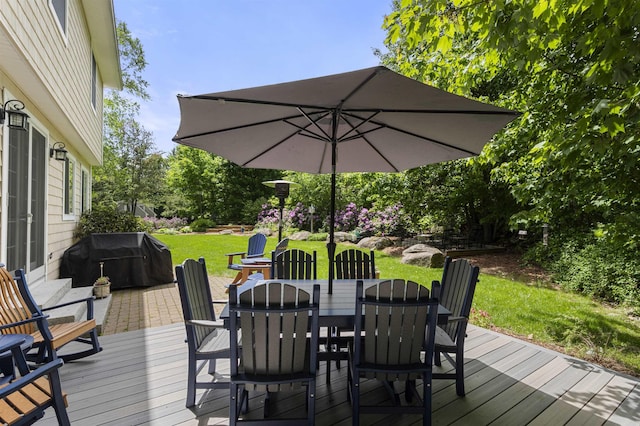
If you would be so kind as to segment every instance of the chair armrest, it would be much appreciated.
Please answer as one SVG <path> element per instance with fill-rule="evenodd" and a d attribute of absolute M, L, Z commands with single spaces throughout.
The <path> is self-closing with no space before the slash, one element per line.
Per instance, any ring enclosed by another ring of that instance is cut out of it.
<path fill-rule="evenodd" d="M 0 388 L 0 398 L 4 399 L 7 396 L 12 394 L 41 377 L 49 374 L 63 365 L 63 360 L 59 358 L 40 366 L 31 372 L 15 380 L 6 386 Z"/>
<path fill-rule="evenodd" d="M 215 321 L 203 320 L 189 320 L 186 324 L 197 326 L 212 328 L 224 328 L 224 322 L 220 320 Z"/>
<path fill-rule="evenodd" d="M 37 322 L 42 323 L 46 318 L 50 317 L 47 315 L 43 315 L 45 316 L 35 316 L 31 318 L 11 323 L 0 325 L 0 330 L 2 330 L 26 324 L 33 322 Z"/>
<path fill-rule="evenodd" d="M 245 252 L 236 252 L 234 253 L 228 253 L 224 255 L 228 256 L 228 264 L 230 267 L 233 263 L 233 260 L 235 256 L 239 256 L 244 259 L 247 253 Z"/>
<path fill-rule="evenodd" d="M 67 302 L 57 305 L 41 309 L 42 312 L 56 309 L 64 307 L 71 305 L 85 302 L 87 305 L 87 315 L 86 320 L 90 320 L 94 318 L 94 303 L 95 297 L 92 296 L 87 298 L 79 299 Z"/>

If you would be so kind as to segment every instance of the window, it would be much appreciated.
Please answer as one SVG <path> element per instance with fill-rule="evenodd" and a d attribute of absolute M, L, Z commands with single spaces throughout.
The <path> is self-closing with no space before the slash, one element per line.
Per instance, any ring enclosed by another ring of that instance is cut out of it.
<path fill-rule="evenodd" d="M 65 160 L 64 171 L 64 207 L 63 211 L 65 215 L 74 215 L 74 193 L 75 187 L 74 183 L 75 177 L 75 163 L 73 159 L 68 158 Z"/>
<path fill-rule="evenodd" d="M 87 170 L 83 168 L 81 174 L 81 212 L 84 212 L 90 210 L 91 204 L 91 190 L 89 178 L 89 174 Z"/>
<path fill-rule="evenodd" d="M 94 110 L 97 106 L 97 67 L 94 55 L 92 53 L 91 58 L 91 100 Z"/>
<path fill-rule="evenodd" d="M 54 10 L 57 17 L 62 30 L 62 32 L 66 34 L 66 22 L 67 0 L 51 0 L 51 4 Z"/>

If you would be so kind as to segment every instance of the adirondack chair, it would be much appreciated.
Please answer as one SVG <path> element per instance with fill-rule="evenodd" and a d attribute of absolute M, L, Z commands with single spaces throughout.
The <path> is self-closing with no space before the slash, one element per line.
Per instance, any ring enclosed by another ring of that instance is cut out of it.
<path fill-rule="evenodd" d="M 279 241 L 274 250 L 272 253 L 272 259 L 274 255 L 277 256 L 284 251 L 288 249 L 289 239 L 285 238 L 280 241 Z"/>
<path fill-rule="evenodd" d="M 269 282 L 244 291 L 235 287 L 231 287 L 229 303 L 231 361 L 230 424 L 242 423 L 241 411 L 248 412 L 248 391 L 267 392 L 264 407 L 264 420 L 249 420 L 245 422 L 262 422 L 273 425 L 314 423 L 318 333 L 318 312 L 320 292 L 319 284 L 314 285 L 312 295 L 291 285 Z M 306 401 L 307 415 L 303 418 L 269 419 L 269 409 L 270 393 L 282 391 L 294 391 L 306 386 Z M 236 342 L 241 332 L 242 352 Z"/>
<path fill-rule="evenodd" d="M 229 380 L 216 372 L 216 359 L 229 359 L 230 354 L 229 343 L 229 332 L 225 329 L 222 321 L 216 320 L 213 303 L 226 303 L 226 301 L 216 301 L 212 299 L 206 267 L 205 260 L 201 258 L 197 261 L 187 258 L 181 265 L 177 265 L 175 269 L 186 331 L 186 342 L 188 346 L 188 363 L 186 407 L 191 407 L 195 405 L 196 389 L 229 389 Z M 213 376 L 211 381 L 198 381 L 198 375 L 208 362 L 208 373 Z"/>
<path fill-rule="evenodd" d="M 368 253 L 355 249 L 347 249 L 336 254 L 334 262 L 334 278 L 339 279 L 364 279 L 375 278 L 376 272 L 374 251 L 372 250 Z"/>
<path fill-rule="evenodd" d="M 0 325 L 13 324 L 2 329 L 2 334 L 25 334 L 30 335 L 34 338 L 33 350 L 27 354 L 27 360 L 39 363 L 53 360 L 58 357 L 62 358 L 65 362 L 83 358 L 101 351 L 96 327 L 96 323 L 94 318 L 93 297 L 78 300 L 46 308 L 40 308 L 30 293 L 23 270 L 15 270 L 15 279 L 4 267 L 0 267 Z M 86 320 L 59 324 L 49 325 L 44 312 L 78 303 L 87 303 Z M 60 351 L 62 347 L 72 342 L 80 343 L 85 349 L 87 344 L 90 349 Z"/>
<path fill-rule="evenodd" d="M 456 379 L 456 393 L 460 396 L 465 396 L 464 379 L 464 343 L 466 336 L 466 331 L 476 284 L 478 280 L 479 270 L 478 266 L 472 267 L 468 261 L 464 259 L 453 260 L 446 256 L 441 284 L 434 280 L 432 291 L 434 297 L 438 297 L 440 303 L 452 313 L 446 325 L 438 326 L 436 330 L 434 357 L 434 362 L 436 366 L 441 366 L 441 353 L 455 368 L 454 373 L 433 373 L 433 379 Z M 450 355 L 455 353 L 455 359 Z"/>
<path fill-rule="evenodd" d="M 66 395 L 62 392 L 58 370 L 63 364 L 62 359 L 56 359 L 40 365 L 31 371 L 26 365 L 26 361 L 20 345 L 24 342 L 24 338 L 14 335 L 5 335 L 0 340 L 3 351 L 11 351 L 13 359 L 11 363 L 19 366 L 20 377 L 14 378 L 11 382 L 0 387 L 0 423 L 10 425 L 29 425 L 43 417 L 47 408 L 53 407 L 56 413 L 58 424 L 62 426 L 70 425 L 70 423 L 66 409 L 67 404 Z M 8 338 L 8 344 L 1 341 Z"/>
<path fill-rule="evenodd" d="M 360 413 L 396 414 L 403 413 L 423 414 L 423 424 L 427 425 L 431 423 L 431 389 L 433 353 L 438 304 L 437 299 L 430 299 L 428 289 L 414 282 L 396 279 L 384 281 L 368 288 L 364 291 L 363 281 L 357 280 L 356 293 L 355 337 L 349 351 L 348 374 L 348 398 L 353 407 L 352 421 L 354 425 L 360 425 Z M 375 379 L 380 381 L 391 391 L 393 404 L 380 404 L 363 406 L 360 401 L 360 385 L 362 380 Z M 405 398 L 408 404 L 403 405 L 394 389 L 397 381 L 405 381 Z M 417 378 L 422 380 L 422 398 L 418 393 L 415 385 Z M 426 348 L 426 357 L 421 360 L 421 349 Z M 415 397 L 421 404 L 414 404 Z M 424 333 L 425 328 L 431 332 Z"/>
<path fill-rule="evenodd" d="M 368 279 L 376 277 L 376 272 L 374 251 L 372 249 L 369 253 L 356 249 L 346 249 L 336 254 L 332 270 L 333 277 L 337 279 Z M 339 328 L 335 328 L 327 331 L 327 350 L 331 352 L 335 352 L 333 358 L 336 358 L 336 366 L 340 369 L 340 360 L 347 359 L 346 347 L 353 337 L 352 332 L 345 336 L 341 336 L 345 330 Z M 330 383 L 330 363 L 327 361 L 326 370 L 326 382 Z M 335 345 L 335 351 L 333 350 Z"/>
<path fill-rule="evenodd" d="M 267 239 L 265 235 L 261 233 L 257 233 L 249 238 L 248 243 L 247 251 L 230 253 L 225 254 L 228 258 L 228 269 L 239 271 L 233 282 L 238 282 L 240 278 L 242 266 L 241 263 L 235 263 L 234 260 L 238 255 L 240 259 L 256 257 L 263 257 Z"/>
<path fill-rule="evenodd" d="M 275 253 L 272 253 L 271 276 L 272 279 L 317 279 L 317 255 L 316 250 L 311 254 L 299 249 L 289 249 L 282 252 L 276 256 Z"/>

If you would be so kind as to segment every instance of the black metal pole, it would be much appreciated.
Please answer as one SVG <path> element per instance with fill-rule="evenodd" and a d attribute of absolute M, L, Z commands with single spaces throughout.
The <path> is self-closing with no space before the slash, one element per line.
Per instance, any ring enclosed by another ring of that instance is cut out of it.
<path fill-rule="evenodd" d="M 285 198 L 280 198 L 279 201 L 280 201 L 279 206 L 279 216 L 278 237 L 278 241 L 282 241 L 282 237 L 283 219 L 283 210 L 285 202 Z"/>

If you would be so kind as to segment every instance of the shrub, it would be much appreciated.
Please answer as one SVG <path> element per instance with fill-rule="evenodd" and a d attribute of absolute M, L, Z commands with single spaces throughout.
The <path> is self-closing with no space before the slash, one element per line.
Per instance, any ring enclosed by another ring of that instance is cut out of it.
<path fill-rule="evenodd" d="M 161 218 L 144 217 L 143 220 L 144 222 L 149 224 L 152 230 L 156 231 L 162 229 L 180 229 L 187 225 L 187 220 L 182 218 L 175 217 L 169 218 L 159 217 Z"/>
<path fill-rule="evenodd" d="M 189 225 L 193 232 L 206 232 L 208 228 L 212 228 L 216 225 L 215 222 L 209 219 L 203 218 L 199 218 L 195 220 Z"/>
<path fill-rule="evenodd" d="M 324 232 L 322 233 L 315 233 L 310 235 L 308 239 L 308 241 L 326 241 L 328 238 L 328 233 Z"/>
<path fill-rule="evenodd" d="M 127 212 L 118 211 L 115 207 L 99 206 L 83 213 L 74 233 L 74 239 L 81 239 L 94 233 L 138 232 L 146 232 L 150 230 L 149 226 L 145 224 L 143 220 Z"/>
<path fill-rule="evenodd" d="M 626 250 L 612 244 L 605 240 L 594 236 L 577 235 L 562 235 L 554 238 L 554 242 L 547 247 L 539 244 L 528 252 L 527 258 L 538 260 L 553 273 L 553 280 L 567 290 L 583 293 L 602 300 L 636 307 L 640 307 L 640 265 L 638 253 L 631 250 Z"/>

